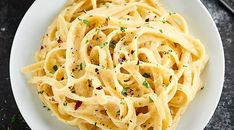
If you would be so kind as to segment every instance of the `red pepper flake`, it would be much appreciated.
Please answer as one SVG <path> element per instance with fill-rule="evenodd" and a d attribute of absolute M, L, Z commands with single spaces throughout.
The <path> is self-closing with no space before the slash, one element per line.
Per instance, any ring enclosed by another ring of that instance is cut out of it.
<path fill-rule="evenodd" d="M 95 89 L 99 90 L 104 89 L 101 87 L 103 86 L 100 86 Z"/>
<path fill-rule="evenodd" d="M 75 105 L 75 108 L 73 109 L 77 110 L 82 104 L 82 102 L 78 100 Z"/>
<path fill-rule="evenodd" d="M 44 49 L 44 46 L 42 44 L 40 47 L 40 50 Z"/>
<path fill-rule="evenodd" d="M 120 59 L 118 59 L 119 63 L 121 63 L 126 61 L 126 58 L 124 57 Z"/>
<path fill-rule="evenodd" d="M 60 37 L 59 37 L 57 41 L 59 43 L 63 43 L 63 42 Z"/>

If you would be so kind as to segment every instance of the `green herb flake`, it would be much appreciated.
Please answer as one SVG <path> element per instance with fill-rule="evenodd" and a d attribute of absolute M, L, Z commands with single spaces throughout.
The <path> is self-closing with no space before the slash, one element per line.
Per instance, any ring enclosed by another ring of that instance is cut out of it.
<path fill-rule="evenodd" d="M 146 87 L 147 88 L 151 87 L 150 86 L 149 84 L 146 80 L 144 81 L 143 81 L 142 85 Z"/>
<path fill-rule="evenodd" d="M 120 115 L 120 110 L 119 110 L 115 113 L 118 115 Z"/>
<path fill-rule="evenodd" d="M 149 101 L 150 103 L 154 102 L 152 98 L 149 96 Z"/>
<path fill-rule="evenodd" d="M 169 14 L 170 16 L 177 13 L 173 12 L 169 12 Z"/>
<path fill-rule="evenodd" d="M 165 21 L 167 20 L 163 19 L 160 21 L 164 24 L 167 22 Z"/>
<path fill-rule="evenodd" d="M 12 124 L 15 123 L 17 115 L 15 113 L 11 118 L 11 122 Z"/>
<path fill-rule="evenodd" d="M 151 76 L 150 73 L 145 73 L 144 72 L 143 77 L 148 78 L 152 77 Z"/>
<path fill-rule="evenodd" d="M 158 32 L 163 33 L 163 30 L 161 29 L 158 30 L 160 31 Z"/>
<path fill-rule="evenodd" d="M 44 90 L 40 91 L 38 91 L 38 94 L 43 94 L 44 92 Z"/>
<path fill-rule="evenodd" d="M 125 104 L 123 97 L 120 102 L 120 104 Z"/>
<path fill-rule="evenodd" d="M 100 47 L 100 48 L 104 48 L 108 43 L 109 42 L 105 42 L 101 44 Z"/>
<path fill-rule="evenodd" d="M 127 95 L 127 90 L 128 92 L 129 87 L 124 87 L 122 91 L 121 92 L 122 95 Z"/>
<path fill-rule="evenodd" d="M 90 40 L 86 40 L 85 43 L 87 44 L 89 41 Z"/>
<path fill-rule="evenodd" d="M 89 26 L 89 21 L 85 19 L 81 21 L 88 26 Z"/>
<path fill-rule="evenodd" d="M 107 4 L 105 4 L 106 8 L 109 8 L 109 5 Z"/>
<path fill-rule="evenodd" d="M 95 122 L 94 125 L 95 127 L 97 124 L 97 122 Z"/>
<path fill-rule="evenodd" d="M 97 34 L 99 34 L 101 30 L 99 29 L 101 28 L 97 28 L 96 27 L 95 32 L 97 32 Z"/>
<path fill-rule="evenodd" d="M 67 106 L 67 102 L 65 102 L 64 101 L 63 106 Z"/>
<path fill-rule="evenodd" d="M 124 27 L 120 27 L 121 32 L 126 32 L 124 31 L 128 28 Z"/>
<path fill-rule="evenodd" d="M 57 71 L 58 67 L 59 66 L 55 65 L 54 64 L 53 69 L 54 72 Z"/>
<path fill-rule="evenodd" d="M 79 66 L 81 71 L 82 69 L 83 71 L 83 64 L 81 62 Z"/>
<path fill-rule="evenodd" d="M 110 20 L 110 17 L 109 16 L 105 19 Z"/>

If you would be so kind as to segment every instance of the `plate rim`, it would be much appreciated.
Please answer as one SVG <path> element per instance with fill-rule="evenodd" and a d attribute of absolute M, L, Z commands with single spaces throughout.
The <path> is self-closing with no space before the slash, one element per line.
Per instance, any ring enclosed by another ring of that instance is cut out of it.
<path fill-rule="evenodd" d="M 223 79 L 221 79 L 222 83 L 221 83 L 222 85 L 218 87 L 220 90 L 218 93 L 217 97 L 218 101 L 217 99 L 213 105 L 214 107 L 211 108 L 212 111 L 208 113 L 208 117 L 210 118 L 206 118 L 203 122 L 202 126 L 204 129 L 212 117 L 213 113 L 214 114 L 219 102 L 221 98 L 222 93 L 225 79 L 225 59 L 223 43 L 218 29 L 211 15 L 207 9 L 204 5 L 200 0 L 197 0 L 198 3 L 203 9 L 209 18 L 212 22 L 212 28 L 213 26 L 215 30 L 214 34 L 218 36 L 218 40 L 217 43 L 219 43 L 220 51 L 221 49 L 222 59 L 221 66 L 222 76 L 219 76 Z M 12 62 L 13 58 L 13 51 L 17 48 L 15 47 L 16 37 L 20 34 L 18 33 L 21 28 L 23 22 L 25 18 L 32 8 L 34 8 L 39 0 L 37 0 L 33 2 L 27 10 L 23 17 L 22 18 L 18 27 L 15 34 L 14 39 L 12 42 L 11 50 L 10 54 L 9 63 L 9 69 L 10 83 L 14 99 L 19 110 L 23 118 L 27 124 L 30 128 L 34 128 L 30 120 L 22 110 L 22 108 L 19 102 L 19 100 L 17 100 L 16 93 L 17 93 L 13 86 L 14 82 L 13 84 L 14 79 L 12 77 L 14 76 L 12 76 L 14 72 L 13 71 L 13 66 Z"/>

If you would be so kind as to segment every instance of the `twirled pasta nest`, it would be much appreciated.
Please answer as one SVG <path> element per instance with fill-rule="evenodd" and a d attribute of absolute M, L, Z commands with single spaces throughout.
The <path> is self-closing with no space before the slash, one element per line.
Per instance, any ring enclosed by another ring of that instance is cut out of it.
<path fill-rule="evenodd" d="M 159 3 L 152 0 L 132 0 L 128 1 L 122 0 L 70 0 L 58 16 L 49 27 L 47 33 L 44 35 L 40 49 L 36 54 L 36 63 L 23 68 L 24 73 L 34 72 L 30 82 L 36 85 L 40 98 L 46 107 L 52 110 L 53 114 L 60 120 L 71 125 L 77 126 L 82 130 L 96 130 L 100 129 L 125 130 L 160 130 L 175 129 L 181 115 L 184 111 L 197 92 L 202 86 L 200 78 L 200 74 L 205 66 L 207 59 L 203 45 L 189 34 L 186 22 L 182 16 L 174 12 L 166 12 Z"/>

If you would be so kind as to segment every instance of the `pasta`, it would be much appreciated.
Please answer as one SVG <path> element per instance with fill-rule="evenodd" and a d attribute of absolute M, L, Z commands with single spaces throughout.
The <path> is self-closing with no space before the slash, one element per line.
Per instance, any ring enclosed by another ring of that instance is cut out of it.
<path fill-rule="evenodd" d="M 49 27 L 47 33 L 43 36 L 41 46 L 35 55 L 36 62 L 21 69 L 23 73 L 31 73 L 30 83 L 35 84 L 40 98 L 44 105 L 49 108 L 56 117 L 63 122 L 77 127 L 82 130 L 97 130 L 101 129 L 106 130 L 171 130 L 175 129 L 181 116 L 190 102 L 192 101 L 196 94 L 203 87 L 200 75 L 208 60 L 203 44 L 200 41 L 189 34 L 186 22 L 180 14 L 173 12 L 168 12 L 162 7 L 158 1 L 152 0 L 69 0 L 62 10 Z"/>

